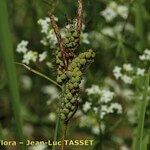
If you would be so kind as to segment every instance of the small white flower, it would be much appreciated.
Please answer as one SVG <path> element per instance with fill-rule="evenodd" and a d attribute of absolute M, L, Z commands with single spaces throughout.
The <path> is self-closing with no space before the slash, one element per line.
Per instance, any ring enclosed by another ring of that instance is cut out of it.
<path fill-rule="evenodd" d="M 114 92 L 112 92 L 108 90 L 104 90 L 106 89 L 102 90 L 101 95 L 100 102 L 104 103 L 108 103 L 109 102 L 113 99 L 114 95 Z"/>
<path fill-rule="evenodd" d="M 144 76 L 145 70 L 146 69 L 138 68 L 137 67 L 137 71 L 136 74 L 140 76 Z"/>
<path fill-rule="evenodd" d="M 28 49 L 27 50 L 27 46 L 29 42 L 24 40 L 22 40 L 17 46 L 16 52 L 17 51 L 19 53 L 26 53 Z"/>
<path fill-rule="evenodd" d="M 48 44 L 48 42 L 46 38 L 44 37 L 41 41 L 40 39 L 40 43 L 44 45 L 45 46 L 49 45 Z"/>
<path fill-rule="evenodd" d="M 121 78 L 124 83 L 126 83 L 131 84 L 132 82 L 132 78 L 130 78 L 130 77 L 126 75 L 122 75 L 122 77 Z"/>
<path fill-rule="evenodd" d="M 121 114 L 122 112 L 122 106 L 118 103 L 111 103 L 110 107 L 108 107 L 112 110 L 116 110 L 118 114 Z"/>
<path fill-rule="evenodd" d="M 113 70 L 113 73 L 116 79 L 118 79 L 122 76 L 121 69 L 123 68 L 116 66 L 115 67 Z"/>
<path fill-rule="evenodd" d="M 23 55 L 23 59 L 22 62 L 28 65 L 30 62 L 31 61 L 36 62 L 38 55 L 38 53 L 34 51 L 29 51 Z"/>
<path fill-rule="evenodd" d="M 99 126 L 97 125 L 93 127 L 92 128 L 92 133 L 96 135 L 99 135 L 100 131 Z"/>
<path fill-rule="evenodd" d="M 39 54 L 39 61 L 41 62 L 45 60 L 47 56 L 47 52 L 42 52 L 44 53 Z"/>
<path fill-rule="evenodd" d="M 112 21 L 117 15 L 117 13 L 111 8 L 107 7 L 106 9 L 101 12 L 101 14 L 106 20 L 108 22 Z"/>
<path fill-rule="evenodd" d="M 123 69 L 126 71 L 133 71 L 133 66 L 132 68 L 131 64 L 123 64 Z"/>
<path fill-rule="evenodd" d="M 126 75 L 123 75 L 121 78 L 123 82 L 127 84 L 131 84 L 133 80 L 132 78 Z"/>
<path fill-rule="evenodd" d="M 50 120 L 50 121 L 55 122 L 56 120 L 56 113 L 52 112 L 51 112 L 48 117 Z"/>
<path fill-rule="evenodd" d="M 31 89 L 32 85 L 32 81 L 30 77 L 26 75 L 22 75 L 20 79 L 21 79 L 21 84 L 22 82 L 21 86 L 22 85 L 24 89 L 29 90 Z"/>
<path fill-rule="evenodd" d="M 93 105 L 89 102 L 86 102 L 83 106 L 83 111 L 86 112 L 90 109 L 91 109 L 91 105 Z"/>
<path fill-rule="evenodd" d="M 90 43 L 88 39 L 88 35 L 89 37 L 88 33 L 81 33 L 81 41 L 82 43 L 89 44 Z"/>
<path fill-rule="evenodd" d="M 56 87 L 51 85 L 47 85 L 43 87 L 41 88 L 43 89 L 41 89 L 43 93 L 49 95 L 51 99 L 52 100 L 53 100 L 59 97 L 59 95 L 58 91 Z"/>
<path fill-rule="evenodd" d="M 42 25 L 41 26 L 41 33 L 43 33 L 47 34 L 47 33 L 49 29 L 50 18 L 46 17 L 45 19 L 40 19 L 38 20 L 38 24 Z"/>
<path fill-rule="evenodd" d="M 140 55 L 139 58 L 140 60 L 145 61 L 143 60 L 150 61 L 150 50 L 149 49 L 145 49 L 143 55 Z"/>
<path fill-rule="evenodd" d="M 98 85 L 92 85 L 92 87 L 91 88 L 87 88 L 86 91 L 88 95 L 95 94 L 101 94 L 101 91 Z"/>
<path fill-rule="evenodd" d="M 114 30 L 112 27 L 106 27 L 102 29 L 101 32 L 105 35 L 112 36 L 113 37 L 115 35 Z"/>
<path fill-rule="evenodd" d="M 53 64 L 50 62 L 46 62 L 46 64 L 49 68 L 53 68 Z"/>
<path fill-rule="evenodd" d="M 117 12 L 119 16 L 120 15 L 122 18 L 126 19 L 128 15 L 128 7 L 123 5 L 119 5 L 117 8 Z"/>
<path fill-rule="evenodd" d="M 99 108 L 95 107 L 93 109 L 96 114 L 98 113 L 98 109 Z"/>

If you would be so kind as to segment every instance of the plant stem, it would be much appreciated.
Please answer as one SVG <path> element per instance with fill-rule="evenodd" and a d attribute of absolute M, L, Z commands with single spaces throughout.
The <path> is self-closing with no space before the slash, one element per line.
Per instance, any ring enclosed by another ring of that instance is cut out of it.
<path fill-rule="evenodd" d="M 144 15 L 143 11 L 144 9 L 143 4 L 143 0 L 136 0 L 135 3 L 135 30 L 137 35 L 139 39 L 139 41 L 137 43 L 137 49 L 141 50 L 142 51 L 144 49 L 145 45 L 145 36 L 146 38 L 144 31 L 144 21 L 143 17 L 144 19 L 143 13 Z"/>
<path fill-rule="evenodd" d="M 144 129 L 144 124 L 146 109 L 147 104 L 148 100 L 147 95 L 148 97 L 148 92 L 150 73 L 150 69 L 147 75 L 146 74 L 145 84 L 145 88 L 143 94 L 143 98 L 140 104 L 140 109 L 139 113 L 138 122 L 137 133 L 135 141 L 135 149 L 133 150 L 142 150 L 143 133 Z"/>
<path fill-rule="evenodd" d="M 65 144 L 66 134 L 68 125 L 68 121 L 66 122 L 64 122 L 64 127 L 62 139 L 61 150 L 64 150 Z"/>
<path fill-rule="evenodd" d="M 15 65 L 14 64 L 13 47 L 10 30 L 9 26 L 8 15 L 7 4 L 6 0 L 0 0 L 0 39 L 1 48 L 2 56 L 4 57 L 2 57 L 5 64 L 5 68 L 7 73 L 9 88 L 11 96 L 10 100 L 15 121 L 15 126 L 16 130 L 15 131 L 16 137 L 18 142 L 24 142 L 24 139 L 22 131 L 22 126 L 21 109 L 20 98 L 18 90 L 17 78 Z M 25 146 L 23 145 L 19 145 L 19 150 L 25 150 Z"/>
<path fill-rule="evenodd" d="M 60 114 L 58 112 L 57 117 L 57 119 L 55 129 L 54 137 L 54 141 L 56 141 L 58 137 L 58 131 L 60 123 Z M 54 144 L 52 150 L 55 150 L 55 146 Z"/>
<path fill-rule="evenodd" d="M 43 74 L 38 71 L 37 71 L 22 63 L 15 62 L 16 64 L 24 66 L 25 68 L 34 73 L 46 79 L 51 82 L 57 86 L 62 89 L 62 87 L 55 81 Z"/>
<path fill-rule="evenodd" d="M 82 30 L 83 16 L 83 0 L 78 0 L 78 6 L 77 19 L 77 31 L 80 37 L 81 30 Z"/>

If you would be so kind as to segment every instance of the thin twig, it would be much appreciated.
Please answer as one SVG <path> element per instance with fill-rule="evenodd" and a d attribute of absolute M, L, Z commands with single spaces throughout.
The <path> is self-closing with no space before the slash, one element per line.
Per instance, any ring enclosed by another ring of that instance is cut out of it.
<path fill-rule="evenodd" d="M 60 33 L 59 29 L 55 20 L 55 19 L 54 15 L 50 12 L 48 12 L 49 17 L 51 21 L 51 24 L 56 36 L 60 50 L 63 58 L 63 61 L 65 69 L 66 70 L 68 65 L 67 61 L 66 52 L 63 40 Z"/>
<path fill-rule="evenodd" d="M 30 71 L 46 79 L 51 82 L 57 86 L 62 89 L 62 87 L 55 81 L 43 74 L 37 71 L 22 63 L 15 62 L 15 64 L 17 64 L 23 66 Z"/>
<path fill-rule="evenodd" d="M 80 36 L 80 34 L 82 29 L 83 17 L 83 0 L 78 0 L 78 6 L 77 19 L 77 31 Z"/>
<path fill-rule="evenodd" d="M 64 123 L 64 127 L 62 139 L 61 150 L 64 150 L 65 144 L 66 132 L 67 134 L 68 121 Z"/>

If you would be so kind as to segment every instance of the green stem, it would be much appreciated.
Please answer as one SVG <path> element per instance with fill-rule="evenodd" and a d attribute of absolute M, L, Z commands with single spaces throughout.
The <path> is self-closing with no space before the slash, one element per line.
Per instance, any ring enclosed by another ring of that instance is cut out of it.
<path fill-rule="evenodd" d="M 57 117 L 55 129 L 54 137 L 54 141 L 57 141 L 58 136 L 58 132 L 60 123 L 60 116 L 58 112 Z M 55 144 L 54 146 L 53 144 L 52 150 L 55 150 L 56 148 Z"/>
<path fill-rule="evenodd" d="M 135 8 L 134 6 L 135 10 L 135 31 L 139 39 L 139 41 L 137 43 L 137 49 L 141 50 L 142 51 L 144 49 L 145 45 L 145 36 L 146 38 L 144 31 L 144 21 L 143 17 L 144 19 L 143 13 L 144 15 L 143 10 L 144 12 L 143 0 L 136 0 L 135 3 Z"/>
<path fill-rule="evenodd" d="M 15 121 L 15 132 L 17 140 L 17 142 L 22 141 L 20 142 L 24 142 L 24 139 L 22 131 L 22 126 L 21 109 L 20 98 L 19 96 L 17 80 L 16 69 L 14 63 L 13 51 L 13 47 L 11 35 L 9 26 L 8 15 L 7 4 L 6 0 L 0 0 L 0 40 L 2 56 L 3 60 L 5 64 L 5 69 L 6 69 L 9 87 L 10 92 L 11 96 L 10 100 Z M 23 145 L 19 145 L 19 150 L 25 150 L 25 146 Z"/>
<path fill-rule="evenodd" d="M 25 68 L 34 73 L 46 79 L 51 82 L 57 86 L 62 89 L 62 87 L 55 81 L 43 74 L 38 71 L 37 71 L 22 63 L 15 62 L 16 64 L 24 66 Z"/>
<path fill-rule="evenodd" d="M 134 150 L 142 150 L 143 133 L 144 129 L 144 125 L 145 117 L 146 109 L 148 101 L 148 92 L 150 73 L 150 69 L 147 75 L 146 74 L 145 84 L 145 88 L 143 94 L 143 98 L 140 104 L 140 108 L 139 113 L 138 122 L 137 133 L 135 141 L 135 146 Z"/>

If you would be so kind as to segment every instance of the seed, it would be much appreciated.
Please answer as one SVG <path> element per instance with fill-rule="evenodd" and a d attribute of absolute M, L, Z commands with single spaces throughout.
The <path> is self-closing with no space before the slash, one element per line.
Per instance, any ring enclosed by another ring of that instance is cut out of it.
<path fill-rule="evenodd" d="M 66 104 L 65 107 L 67 108 L 71 108 L 72 106 L 72 104 L 70 102 Z"/>
<path fill-rule="evenodd" d="M 69 85 L 69 89 L 72 90 L 74 86 L 72 86 L 74 85 L 70 83 Z"/>
<path fill-rule="evenodd" d="M 68 93 L 66 96 L 67 99 L 72 99 L 72 97 L 73 97 L 71 93 Z"/>
<path fill-rule="evenodd" d="M 72 83 L 75 83 L 76 82 L 76 78 L 74 76 L 71 80 Z"/>
<path fill-rule="evenodd" d="M 64 108 L 63 111 L 66 115 L 67 114 L 69 113 L 69 109 Z"/>
<path fill-rule="evenodd" d="M 57 82 L 60 83 L 62 82 L 62 79 L 59 77 L 57 77 Z"/>
<path fill-rule="evenodd" d="M 75 108 L 75 106 L 72 106 L 71 108 L 72 112 Z"/>
<path fill-rule="evenodd" d="M 59 77 L 63 80 L 66 79 L 66 75 L 64 74 L 63 74 Z"/>
<path fill-rule="evenodd" d="M 86 59 L 81 59 L 80 62 L 81 65 L 85 65 L 86 63 Z"/>
<path fill-rule="evenodd" d="M 74 103 L 76 102 L 76 99 L 74 98 L 69 102 Z"/>
<path fill-rule="evenodd" d="M 86 58 L 89 58 L 87 59 L 91 58 L 91 53 L 89 52 L 86 53 Z"/>
<path fill-rule="evenodd" d="M 60 116 L 62 120 L 65 120 L 66 118 L 66 116 L 62 113 L 61 112 Z"/>
<path fill-rule="evenodd" d="M 76 82 L 72 85 L 76 88 L 78 87 L 78 83 Z"/>

